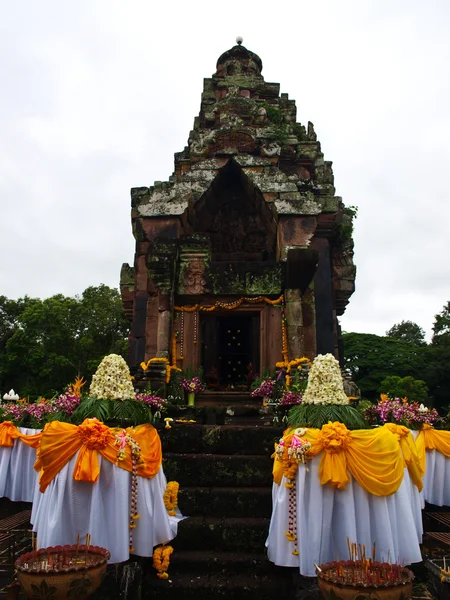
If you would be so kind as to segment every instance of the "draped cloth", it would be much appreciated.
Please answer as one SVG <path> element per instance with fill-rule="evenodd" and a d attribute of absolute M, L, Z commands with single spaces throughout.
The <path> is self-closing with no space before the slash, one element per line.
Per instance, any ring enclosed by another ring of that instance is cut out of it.
<path fill-rule="evenodd" d="M 38 480 L 38 475 L 33 467 L 36 459 L 36 446 L 39 442 L 40 436 L 40 430 L 25 428 L 17 428 L 10 422 L 0 423 L 0 497 L 6 497 L 13 501 L 32 502 L 34 493 Z"/>
<path fill-rule="evenodd" d="M 77 543 L 78 536 L 82 539 L 89 532 L 93 544 L 108 548 L 111 554 L 110 563 L 125 562 L 129 557 L 130 513 L 132 458 L 129 445 L 117 445 L 116 435 L 130 435 L 140 448 L 140 460 L 137 466 L 137 508 L 140 516 L 133 531 L 133 554 L 145 557 L 152 556 L 154 546 L 169 541 L 175 537 L 181 515 L 169 516 L 164 503 L 164 494 L 167 482 L 161 465 L 162 458 L 160 437 L 152 425 L 144 425 L 125 429 L 112 429 L 95 419 L 87 419 L 79 426 L 58 422 L 48 423 L 43 431 L 34 469 L 40 470 L 40 485 L 34 496 L 31 521 L 38 540 L 39 547 L 44 547 Z M 117 461 L 119 449 L 124 450 L 123 458 Z"/>
<path fill-rule="evenodd" d="M 408 470 L 413 483 L 417 488 L 420 493 L 423 488 L 423 479 L 425 472 L 425 466 L 420 459 L 414 438 L 411 432 L 407 427 L 391 423 L 387 423 L 383 426 L 393 433 L 396 437 L 400 446 L 404 461 L 404 463 Z"/>
<path fill-rule="evenodd" d="M 425 469 L 424 481 L 423 500 L 435 505 L 442 506 L 450 506 L 450 431 L 436 430 L 425 423 L 420 430 L 411 432 L 415 438 L 416 446 L 421 466 Z"/>
<path fill-rule="evenodd" d="M 296 434 L 294 430 L 288 430 L 283 437 L 283 460 L 274 460 L 273 508 L 267 544 L 269 560 L 280 566 L 298 567 L 302 576 L 315 576 L 314 563 L 319 564 L 348 556 L 346 538 L 370 548 L 376 543 L 378 558 L 386 560 L 388 556 L 409 563 L 422 561 L 419 544 L 422 538 L 421 505 L 420 493 L 422 473 L 412 437 L 406 428 L 390 426 L 367 430 L 349 431 L 345 425 L 336 422 L 325 425 L 320 429 L 308 429 Z M 300 435 L 311 444 L 306 465 L 299 464 L 296 474 L 292 469 L 292 461 L 288 460 L 291 441 L 294 435 Z M 290 514 L 290 496 L 295 493 L 298 555 L 293 554 L 293 545 L 286 537 Z M 291 479 L 295 478 L 295 488 L 289 488 Z"/>
<path fill-rule="evenodd" d="M 344 489 L 327 485 L 322 485 L 320 481 L 320 467 L 323 456 L 319 454 L 305 465 L 300 464 L 295 478 L 296 484 L 295 495 L 298 545 L 299 555 L 292 555 L 293 544 L 287 540 L 286 533 L 289 516 L 289 489 L 285 487 L 286 478 L 282 479 L 281 485 L 273 484 L 273 506 L 268 538 L 266 543 L 269 560 L 279 566 L 296 567 L 303 576 L 315 577 L 314 563 L 319 564 L 338 559 L 345 559 L 348 555 L 346 539 L 363 544 L 369 549 L 376 543 L 378 559 L 386 560 L 389 553 L 390 559 L 399 559 L 406 564 L 421 562 L 422 558 L 419 545 L 421 533 L 419 529 L 421 520 L 421 509 L 418 490 L 411 482 L 408 470 L 404 468 L 404 475 L 397 492 L 386 496 L 377 496 L 369 493 L 351 476 Z M 416 502 L 410 501 L 412 492 Z"/>
<path fill-rule="evenodd" d="M 349 431 L 344 424 L 338 422 L 329 423 L 320 429 L 307 429 L 303 437 L 311 443 L 311 448 L 308 453 L 309 457 L 321 456 L 318 472 L 320 484 L 343 490 L 352 478 L 365 490 L 369 493 L 376 496 L 387 496 L 396 492 L 399 488 L 403 479 L 404 461 L 397 437 L 387 428 Z M 280 483 L 283 472 L 283 466 L 281 461 L 275 460 L 273 473 L 275 482 Z M 284 437 L 286 452 L 295 430 L 290 430 Z"/>
<path fill-rule="evenodd" d="M 41 433 L 40 430 L 22 428 L 20 429 L 15 426 L 11 421 L 5 421 L 0 424 L 0 447 L 13 447 L 16 439 L 21 441 L 28 446 L 36 449 L 39 445 L 41 437 Z M 34 433 L 22 433 L 27 432 L 36 432 Z"/>
<path fill-rule="evenodd" d="M 418 455 L 422 469 L 425 471 L 426 467 L 426 450 L 435 450 L 446 457 L 450 457 L 450 431 L 436 430 L 428 424 L 424 424 L 418 433 L 415 441 Z"/>
<path fill-rule="evenodd" d="M 76 544 L 79 535 L 82 541 L 88 532 L 91 536 L 93 544 L 108 548 L 111 554 L 110 563 L 119 563 L 129 559 L 129 533 L 131 482 L 131 474 L 100 455 L 98 461 L 100 471 L 97 482 L 80 481 L 73 478 L 73 473 L 79 456 L 75 455 L 63 467 L 41 494 L 37 485 L 33 503 L 31 521 L 37 536 L 38 548 L 68 544 Z M 182 515 L 169 516 L 164 504 L 164 493 L 167 483 L 162 466 L 152 479 L 138 476 L 137 499 L 140 518 L 135 521 L 136 527 L 133 531 L 133 554 L 144 557 L 151 557 L 156 545 L 168 542 L 176 536 L 178 523 Z"/>
<path fill-rule="evenodd" d="M 100 474 L 100 467 L 99 456 L 127 471 L 132 472 L 132 463 L 131 450 L 128 444 L 124 447 L 125 453 L 123 459 L 117 461 L 118 447 L 116 443 L 116 433 L 122 431 L 111 429 L 96 419 L 86 419 L 81 425 L 77 426 L 56 421 L 47 424 L 43 430 L 35 466 L 36 470 L 41 471 L 40 480 L 40 489 L 43 493 L 49 484 L 73 457 L 77 456 L 73 471 L 73 477 L 76 481 L 97 482 Z M 125 430 L 139 445 L 141 450 L 141 460 L 138 464 L 137 469 L 138 475 L 145 478 L 153 478 L 158 472 L 161 466 L 162 458 L 161 444 L 159 436 L 153 425 L 145 424 L 134 428 L 130 427 Z"/>

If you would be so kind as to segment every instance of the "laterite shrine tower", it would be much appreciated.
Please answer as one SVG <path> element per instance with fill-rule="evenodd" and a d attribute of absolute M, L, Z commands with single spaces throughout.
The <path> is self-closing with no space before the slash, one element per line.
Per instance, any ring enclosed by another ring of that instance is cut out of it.
<path fill-rule="evenodd" d="M 205 378 L 214 387 L 240 386 L 251 368 L 255 374 L 274 368 L 277 361 L 330 352 L 339 355 L 339 318 L 354 291 L 355 267 L 353 263 L 352 216 L 335 193 L 332 163 L 325 160 L 311 122 L 306 128 L 296 121 L 296 102 L 279 93 L 279 84 L 264 82 L 260 57 L 238 44 L 219 57 L 215 75 L 205 80 L 200 111 L 184 151 L 175 154 L 175 171 L 168 181 L 131 189 L 132 225 L 136 243 L 134 266 L 122 265 L 121 290 L 125 310 L 131 321 L 128 362 L 133 372 L 151 357 L 165 358 L 182 369 L 203 367 Z"/>

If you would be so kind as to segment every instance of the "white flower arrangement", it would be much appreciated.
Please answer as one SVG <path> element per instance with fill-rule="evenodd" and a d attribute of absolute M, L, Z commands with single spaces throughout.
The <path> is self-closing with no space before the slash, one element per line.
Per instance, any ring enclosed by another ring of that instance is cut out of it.
<path fill-rule="evenodd" d="M 309 375 L 307 386 L 302 400 L 302 404 L 323 404 L 348 405 L 349 401 L 343 387 L 343 381 L 338 361 L 331 353 L 323 355 L 318 355 L 313 362 Z"/>
<path fill-rule="evenodd" d="M 135 399 L 135 392 L 133 387 L 129 369 L 123 357 L 115 354 L 110 354 L 103 358 L 92 379 L 89 395 L 101 399 L 118 400 Z"/>

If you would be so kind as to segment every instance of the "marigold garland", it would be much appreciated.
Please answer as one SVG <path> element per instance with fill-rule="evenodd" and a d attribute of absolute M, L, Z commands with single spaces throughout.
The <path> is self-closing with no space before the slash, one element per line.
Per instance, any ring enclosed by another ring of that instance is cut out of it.
<path fill-rule="evenodd" d="M 178 505 L 178 501 L 179 483 L 175 481 L 171 481 L 167 483 L 166 489 L 164 495 L 164 503 L 169 516 L 176 516 L 176 509 Z"/>
<path fill-rule="evenodd" d="M 276 368 L 285 369 L 286 373 L 286 380 L 285 378 L 286 387 L 289 389 L 291 381 L 290 373 L 293 368 L 297 368 L 298 370 L 302 370 L 302 364 L 307 362 L 309 369 L 311 366 L 311 361 L 306 357 L 302 357 L 300 358 L 296 358 L 290 361 L 286 360 L 282 361 L 276 363 Z"/>
<path fill-rule="evenodd" d="M 170 557 L 173 552 L 173 547 L 168 545 L 163 545 L 156 548 L 153 553 L 153 566 L 157 571 L 157 577 L 161 579 L 168 579 L 168 573 L 167 573 L 170 563 Z"/>
<path fill-rule="evenodd" d="M 197 311 L 210 312 L 219 309 L 233 310 L 237 308 L 245 302 L 251 304 L 264 302 L 273 306 L 284 302 L 284 296 L 282 295 L 276 299 L 272 300 L 264 296 L 252 297 L 242 297 L 237 300 L 230 303 L 226 303 L 221 301 L 217 301 L 211 306 L 206 306 L 198 304 L 193 305 L 175 306 L 174 310 L 178 312 L 192 312 Z"/>
<path fill-rule="evenodd" d="M 228 303 L 220 301 L 216 301 L 214 305 L 206 306 L 198 304 L 192 305 L 175 306 L 174 310 L 181 313 L 183 318 L 185 312 L 197 314 L 198 311 L 209 312 L 220 309 L 233 310 L 245 303 L 254 304 L 263 302 L 272 306 L 281 305 L 282 315 L 282 353 L 284 363 L 288 363 L 287 335 L 286 326 L 286 321 L 284 313 L 284 297 L 282 293 L 278 298 L 273 300 L 265 296 L 251 297 L 242 297 L 232 302 Z M 163 362 L 166 366 L 166 383 L 170 383 L 171 371 L 182 371 L 177 365 L 177 332 L 173 326 L 171 340 L 171 362 L 166 358 L 154 357 L 140 363 L 140 366 L 144 372 L 147 371 L 151 363 L 158 362 Z M 197 342 L 194 331 L 194 343 Z M 181 346 L 183 341 L 181 336 Z M 183 356 L 179 357 L 182 361 Z"/>
<path fill-rule="evenodd" d="M 150 359 L 146 362 L 140 362 L 140 366 L 144 372 L 148 370 L 150 364 L 158 362 L 165 363 L 166 372 L 165 379 L 166 383 L 170 383 L 171 371 L 181 371 L 181 369 L 175 365 L 169 363 L 169 360 L 166 358 L 155 357 Z M 176 354 L 175 359 L 176 361 Z"/>

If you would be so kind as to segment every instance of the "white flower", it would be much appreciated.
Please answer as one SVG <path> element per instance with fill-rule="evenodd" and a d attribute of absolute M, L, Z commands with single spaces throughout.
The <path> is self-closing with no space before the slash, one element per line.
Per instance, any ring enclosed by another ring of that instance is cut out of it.
<path fill-rule="evenodd" d="M 312 365 L 309 375 L 307 387 L 303 396 L 302 404 L 348 404 L 348 399 L 344 391 L 342 377 L 338 361 L 331 353 L 324 355 L 318 355 Z"/>
<path fill-rule="evenodd" d="M 89 395 L 99 398 L 108 399 L 118 399 L 122 400 L 126 399 L 135 398 L 135 394 L 130 376 L 129 369 L 125 361 L 121 356 L 114 354 L 110 354 L 103 359 L 92 379 Z"/>

